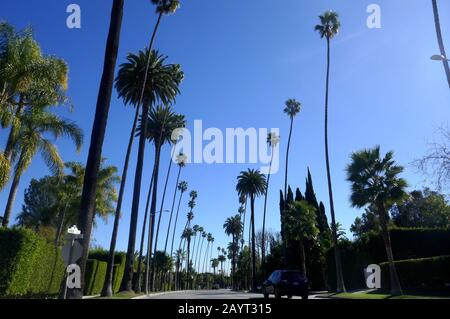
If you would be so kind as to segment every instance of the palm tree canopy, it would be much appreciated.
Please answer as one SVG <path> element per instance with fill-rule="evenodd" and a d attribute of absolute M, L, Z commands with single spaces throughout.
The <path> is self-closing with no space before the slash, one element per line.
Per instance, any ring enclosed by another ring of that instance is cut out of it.
<path fill-rule="evenodd" d="M 275 147 L 279 144 L 280 140 L 280 136 L 275 132 L 269 132 L 267 136 L 267 144 L 271 147 Z"/>
<path fill-rule="evenodd" d="M 43 158 L 45 163 L 49 168 L 53 174 L 57 174 L 62 175 L 64 164 L 55 145 L 46 136 L 51 135 L 55 140 L 62 136 L 69 137 L 74 143 L 78 151 L 80 150 L 83 142 L 83 134 L 80 128 L 73 122 L 59 117 L 47 111 L 43 108 L 33 108 L 28 110 L 20 116 L 21 125 L 17 140 L 14 147 L 13 154 L 13 161 L 17 161 L 16 165 L 16 169 L 19 174 L 26 170 L 35 154 L 39 151 Z"/>
<path fill-rule="evenodd" d="M 186 181 L 183 181 L 179 182 L 179 183 L 177 187 L 178 187 L 178 191 L 179 190 L 183 193 L 187 190 L 188 186 L 188 183 Z"/>
<path fill-rule="evenodd" d="M 301 108 L 301 103 L 294 99 L 290 99 L 285 102 L 284 114 L 285 112 L 291 119 L 293 118 L 300 112 Z"/>
<path fill-rule="evenodd" d="M 158 13 L 167 14 L 171 14 L 175 13 L 178 8 L 180 7 L 180 3 L 179 0 L 151 0 L 152 4 L 156 6 L 156 12 Z"/>
<path fill-rule="evenodd" d="M 185 120 L 184 115 L 180 115 L 173 112 L 170 107 L 165 107 L 159 106 L 156 109 L 152 109 L 149 113 L 147 121 L 147 139 L 155 143 L 160 142 L 160 146 L 167 142 L 172 143 L 171 137 L 172 133 L 175 129 L 180 128 L 185 126 Z M 137 133 L 139 136 L 141 129 L 141 124 L 137 129 Z"/>
<path fill-rule="evenodd" d="M 185 229 L 182 234 L 182 238 L 186 239 L 186 240 L 190 241 L 192 236 L 194 236 L 194 230 L 193 232 L 192 228 L 189 227 Z"/>
<path fill-rule="evenodd" d="M 407 194 L 405 191 L 407 184 L 406 180 L 398 176 L 405 169 L 401 166 L 397 165 L 393 159 L 393 152 L 387 152 L 383 159 L 380 154 L 380 147 L 378 146 L 372 149 L 368 149 L 352 153 L 351 158 L 351 162 L 347 168 L 347 179 L 351 184 L 351 202 L 354 207 L 363 207 L 369 204 L 382 205 L 388 210 L 393 204 L 402 202 L 406 198 Z"/>
<path fill-rule="evenodd" d="M 165 64 L 167 57 L 159 54 L 157 51 L 153 50 L 150 52 L 147 48 L 137 54 L 130 53 L 127 57 L 127 61 L 120 66 L 117 77 L 115 81 L 115 86 L 118 92 L 118 96 L 124 100 L 125 104 L 131 103 L 136 106 L 140 100 L 142 85 L 144 81 L 148 58 L 150 54 L 150 59 L 145 90 L 144 95 L 152 104 L 160 102 L 165 105 L 171 104 L 175 99 L 176 95 L 180 93 L 179 86 L 184 76 L 178 64 Z"/>
<path fill-rule="evenodd" d="M 248 171 L 242 171 L 236 180 L 238 180 L 237 184 L 236 189 L 239 195 L 260 196 L 264 194 L 266 189 L 266 181 L 265 176 L 258 171 L 260 170 L 248 169 Z"/>
<path fill-rule="evenodd" d="M 193 189 L 190 193 L 190 197 L 194 200 L 198 197 L 198 192 L 194 190 Z"/>
<path fill-rule="evenodd" d="M 337 35 L 340 29 L 341 24 L 340 23 L 339 18 L 339 14 L 330 10 L 319 16 L 320 22 L 321 23 L 315 26 L 315 31 L 319 32 L 321 36 L 321 38 L 325 38 L 330 39 Z"/>
<path fill-rule="evenodd" d="M 243 226 L 241 219 L 239 215 L 234 215 L 236 216 L 228 217 L 223 226 L 223 228 L 228 236 L 232 235 L 237 236 L 241 234 Z"/>

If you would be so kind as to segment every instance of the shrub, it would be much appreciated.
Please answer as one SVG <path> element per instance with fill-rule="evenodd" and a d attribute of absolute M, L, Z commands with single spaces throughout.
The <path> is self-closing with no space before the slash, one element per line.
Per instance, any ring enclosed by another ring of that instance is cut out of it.
<path fill-rule="evenodd" d="M 450 284 L 450 255 L 448 256 L 443 256 L 427 258 L 405 260 L 395 261 L 396 268 L 402 288 L 406 290 L 442 290 L 449 289 L 446 285 Z M 387 289 L 390 287 L 389 264 L 387 263 L 380 263 L 382 278 L 382 289 Z"/>
<path fill-rule="evenodd" d="M 394 260 L 405 260 L 450 255 L 450 229 L 405 228 L 394 228 L 390 230 Z M 341 255 L 343 273 L 345 284 L 347 289 L 355 289 L 366 288 L 365 283 L 364 268 L 371 264 L 379 264 L 387 261 L 386 253 L 383 240 L 380 234 L 376 232 L 371 232 L 366 234 L 361 238 L 354 241 L 343 241 L 339 243 Z M 333 249 L 330 249 L 327 254 L 328 284 L 333 291 L 336 287 L 336 281 Z"/>
<path fill-rule="evenodd" d="M 106 262 L 101 261 L 94 259 L 88 259 L 86 264 L 85 281 L 84 294 L 89 296 L 99 294 L 101 293 L 105 279 L 107 264 Z"/>
<path fill-rule="evenodd" d="M 0 229 L 0 296 L 8 298 L 33 297 L 53 297 L 58 295 L 61 283 L 64 278 L 64 273 L 65 269 L 59 249 L 47 243 L 45 239 L 28 229 L 22 228 L 16 228 L 12 229 Z"/>
<path fill-rule="evenodd" d="M 114 257 L 113 276 L 113 292 L 115 293 L 119 292 L 125 269 L 126 255 L 124 252 L 116 252 Z M 89 254 L 89 259 L 95 259 L 100 261 L 107 262 L 109 255 L 109 251 L 104 250 L 100 249 L 94 249 Z M 105 273 L 106 276 L 106 270 Z"/>

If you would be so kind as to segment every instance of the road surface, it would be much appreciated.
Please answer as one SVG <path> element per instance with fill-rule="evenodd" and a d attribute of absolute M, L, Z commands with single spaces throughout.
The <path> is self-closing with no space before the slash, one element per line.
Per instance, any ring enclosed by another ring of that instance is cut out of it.
<path fill-rule="evenodd" d="M 239 292 L 223 289 L 218 290 L 203 290 L 193 291 L 171 292 L 151 295 L 139 298 L 140 299 L 261 299 L 263 298 L 262 294 Z M 308 299 L 323 299 L 324 297 L 317 294 L 311 294 Z M 299 297 L 293 297 L 293 299 L 302 299 Z M 275 298 L 272 295 L 271 298 Z"/>

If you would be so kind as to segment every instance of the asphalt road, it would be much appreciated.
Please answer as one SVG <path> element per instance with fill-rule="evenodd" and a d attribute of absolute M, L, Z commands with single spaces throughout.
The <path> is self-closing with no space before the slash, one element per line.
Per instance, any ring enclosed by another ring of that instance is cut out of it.
<path fill-rule="evenodd" d="M 261 299 L 263 298 L 262 294 L 249 293 L 243 292 L 237 292 L 229 290 L 223 289 L 218 290 L 205 290 L 191 291 L 173 292 L 151 295 L 139 298 L 142 299 Z M 323 299 L 323 295 L 321 298 L 318 294 L 311 294 L 308 299 Z M 299 297 L 293 297 L 293 299 L 302 299 Z M 272 295 L 271 298 L 275 298 Z"/>

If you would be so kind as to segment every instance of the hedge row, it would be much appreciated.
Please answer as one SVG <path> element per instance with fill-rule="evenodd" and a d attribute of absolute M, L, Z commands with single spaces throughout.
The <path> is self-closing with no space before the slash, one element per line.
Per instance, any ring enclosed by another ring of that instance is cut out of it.
<path fill-rule="evenodd" d="M 105 279 L 106 271 L 107 267 L 107 263 L 94 259 L 88 259 L 86 265 L 85 280 L 84 295 L 92 296 L 93 295 L 100 294 L 102 290 Z"/>
<path fill-rule="evenodd" d="M 450 280 L 450 256 L 441 256 L 437 257 L 425 258 L 408 260 L 396 261 L 395 264 L 400 283 L 404 290 L 449 290 Z M 382 289 L 390 289 L 389 263 L 380 263 L 382 278 L 381 283 Z"/>
<path fill-rule="evenodd" d="M 399 228 L 395 228 L 390 230 L 391 236 L 393 253 L 395 260 L 406 260 L 432 257 L 450 255 L 450 229 Z M 339 244 L 340 248 L 344 280 L 347 289 L 357 289 L 366 288 L 365 283 L 364 268 L 371 264 L 380 264 L 387 261 L 386 253 L 383 240 L 379 233 L 368 233 L 363 237 L 352 242 L 348 241 L 343 241 Z M 333 291 L 336 287 L 335 267 L 333 250 L 331 249 L 327 254 L 328 284 Z"/>
<path fill-rule="evenodd" d="M 0 230 L 0 296 L 10 298 L 31 297 L 50 297 L 57 296 L 60 290 L 62 280 L 64 279 L 64 266 L 60 251 L 51 244 L 31 230 L 22 228 L 6 229 L 4 228 Z"/>
<path fill-rule="evenodd" d="M 126 255 L 124 252 L 117 252 L 114 257 L 113 276 L 113 292 L 115 293 L 119 292 L 125 269 Z M 94 259 L 103 262 L 107 263 L 109 256 L 109 251 L 98 249 L 92 250 L 89 254 L 89 259 Z"/>

